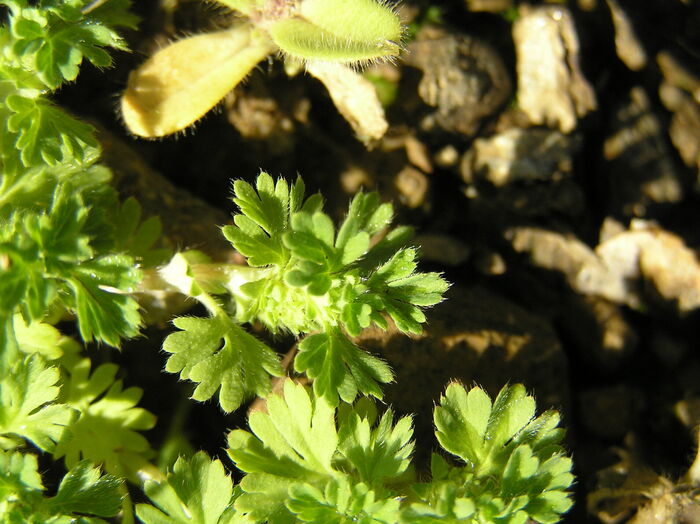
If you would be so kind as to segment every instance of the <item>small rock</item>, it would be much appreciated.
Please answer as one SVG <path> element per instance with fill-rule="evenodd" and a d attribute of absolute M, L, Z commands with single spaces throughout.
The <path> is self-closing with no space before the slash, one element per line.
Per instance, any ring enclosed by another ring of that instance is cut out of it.
<path fill-rule="evenodd" d="M 406 206 L 410 208 L 417 208 L 421 206 L 426 202 L 429 186 L 428 180 L 424 173 L 411 166 L 406 166 L 397 174 L 394 180 L 394 184 L 399 196 L 400 201 Z"/>
<path fill-rule="evenodd" d="M 556 131 L 538 128 L 521 129 L 513 128 L 489 138 L 479 138 L 475 140 L 472 147 L 463 158 L 461 165 L 461 175 L 465 182 L 474 183 L 477 178 L 484 179 L 498 187 L 517 181 L 533 181 L 560 179 L 571 174 L 571 157 L 574 142 L 571 138 Z"/>
<path fill-rule="evenodd" d="M 629 69 L 636 71 L 640 70 L 646 66 L 647 62 L 647 57 L 645 52 L 624 9 L 618 4 L 617 0 L 606 0 L 611 13 L 615 31 L 615 40 L 616 50 L 619 57 Z"/>
<path fill-rule="evenodd" d="M 636 87 L 631 90 L 627 101 L 619 106 L 614 114 L 610 132 L 604 143 L 604 156 L 607 161 L 605 165 L 610 171 L 610 211 L 614 214 L 620 213 L 626 216 L 645 216 L 648 204 L 676 203 L 683 198 L 683 185 L 680 174 L 674 166 L 659 119 L 653 112 L 646 92 L 640 87 Z"/>
<path fill-rule="evenodd" d="M 594 92 L 579 69 L 579 44 L 572 17 L 568 9 L 560 6 L 533 6 L 524 5 L 519 8 L 519 17 L 513 25 L 513 38 L 515 43 L 517 59 L 518 90 L 517 95 L 518 103 L 534 124 L 541 125 L 556 126 L 564 133 L 568 133 L 575 129 L 578 119 L 595 109 L 597 105 Z"/>
<path fill-rule="evenodd" d="M 438 128 L 446 131 L 472 136 L 476 133 L 483 119 L 492 115 L 505 103 L 511 93 L 511 80 L 501 58 L 491 46 L 475 38 L 464 35 L 457 35 L 427 25 L 419 34 L 416 40 L 410 43 L 405 62 L 421 70 L 423 75 L 418 87 L 419 96 L 427 105 L 436 108 L 420 124 L 426 132 Z"/>
<path fill-rule="evenodd" d="M 321 81 L 328 91 L 336 107 L 353 129 L 358 139 L 367 145 L 380 138 L 387 132 L 388 124 L 374 85 L 360 74 L 344 64 L 311 60 L 305 64 L 305 68 L 308 73 Z"/>
<path fill-rule="evenodd" d="M 679 63 L 668 53 L 663 52 L 658 54 L 657 61 L 665 78 L 659 90 L 661 100 L 668 110 L 673 113 L 669 131 L 670 136 L 684 163 L 696 171 L 697 181 L 700 182 L 700 143 L 697 138 L 700 134 L 700 80 Z"/>
<path fill-rule="evenodd" d="M 679 312 L 688 312 L 700 306 L 700 267 L 695 252 L 686 246 L 678 236 L 642 221 L 634 221 L 630 229 L 611 237 L 597 246 L 595 252 L 577 238 L 550 231 L 528 227 L 511 228 L 506 234 L 516 251 L 530 253 L 532 262 L 537 266 L 562 272 L 573 289 L 583 294 L 597 295 L 616 303 L 625 304 L 638 308 L 643 304 L 655 301 L 674 302 Z M 646 282 L 653 284 L 653 293 L 642 285 Z"/>
<path fill-rule="evenodd" d="M 433 155 L 433 160 L 435 164 L 439 167 L 444 168 L 451 168 L 455 166 L 459 160 L 460 156 L 458 151 L 454 145 L 448 144 L 441 149 Z"/>

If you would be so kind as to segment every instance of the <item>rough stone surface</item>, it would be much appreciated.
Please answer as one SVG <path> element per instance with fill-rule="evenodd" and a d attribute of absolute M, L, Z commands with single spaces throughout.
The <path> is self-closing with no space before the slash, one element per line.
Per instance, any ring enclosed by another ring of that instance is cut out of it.
<path fill-rule="evenodd" d="M 505 103 L 511 92 L 511 81 L 501 58 L 488 44 L 467 35 L 457 35 L 428 26 L 422 30 L 414 41 L 409 44 L 405 60 L 407 64 L 418 68 L 424 73 L 418 88 L 419 95 L 428 106 L 435 108 L 420 124 L 424 130 L 439 129 L 471 136 L 475 134 L 484 118 L 491 116 Z"/>
<path fill-rule="evenodd" d="M 638 38 L 633 26 L 626 12 L 616 0 L 606 0 L 611 13 L 615 31 L 615 42 L 617 54 L 629 69 L 636 71 L 640 70 L 646 66 L 647 62 L 647 58 L 646 53 Z"/>
<path fill-rule="evenodd" d="M 609 197 L 611 212 L 631 216 L 643 217 L 646 213 L 648 205 L 679 202 L 683 196 L 683 185 L 681 176 L 675 167 L 658 117 L 652 110 L 648 95 L 640 86 L 631 89 L 627 100 L 621 104 L 614 113 L 609 132 L 604 144 L 605 169 L 609 170 Z"/>
<path fill-rule="evenodd" d="M 513 25 L 513 38 L 515 43 L 517 58 L 518 92 L 517 93 L 518 103 L 534 124 L 543 124 L 553 127 L 557 127 L 565 134 L 576 128 L 578 119 L 596 108 L 596 100 L 594 92 L 579 69 L 579 44 L 572 17 L 568 9 L 557 6 L 544 6 L 532 7 L 524 4 L 519 10 L 519 17 Z"/>
<path fill-rule="evenodd" d="M 555 232 L 529 227 L 514 228 L 508 231 L 507 235 L 516 251 L 529 252 L 533 265 L 562 272 L 573 289 L 583 294 L 600 296 L 615 303 L 624 304 L 639 308 L 646 303 L 674 303 L 680 312 L 688 312 L 700 306 L 700 266 L 695 253 L 678 236 L 643 221 L 634 221 L 630 229 L 612 236 L 598 245 L 594 251 L 578 239 Z"/>
<path fill-rule="evenodd" d="M 476 139 L 472 147 L 462 159 L 461 174 L 465 182 L 474 183 L 476 179 L 484 179 L 496 186 L 502 186 L 518 181 L 535 181 L 560 179 L 571 174 L 571 156 L 575 141 L 571 138 L 556 131 L 538 128 L 523 129 L 519 128 L 512 128 L 491 137 Z"/>
<path fill-rule="evenodd" d="M 665 79 L 659 89 L 660 98 L 667 109 L 673 113 L 669 131 L 670 138 L 685 164 L 697 171 L 696 179 L 700 181 L 700 142 L 698 138 L 700 134 L 700 80 L 670 54 L 662 51 L 657 57 L 657 62 Z"/>
<path fill-rule="evenodd" d="M 338 110 L 352 127 L 359 140 L 367 144 L 379 139 L 386 133 L 388 126 L 383 109 L 373 84 L 359 73 L 347 66 L 330 62 L 314 61 L 308 61 L 305 66 L 306 71 L 324 84 Z"/>

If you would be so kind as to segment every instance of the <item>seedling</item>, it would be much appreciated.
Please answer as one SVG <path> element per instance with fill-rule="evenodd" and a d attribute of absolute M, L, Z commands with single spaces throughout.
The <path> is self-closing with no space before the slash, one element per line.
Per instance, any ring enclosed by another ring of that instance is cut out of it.
<path fill-rule="evenodd" d="M 376 94 L 360 76 L 343 66 L 357 67 L 374 61 L 394 59 L 400 51 L 403 28 L 395 12 L 385 2 L 374 0 L 218 0 L 241 16 L 230 29 L 185 38 L 160 50 L 131 75 L 121 103 L 122 115 L 127 126 L 134 134 L 144 137 L 160 137 L 185 129 L 209 111 L 261 61 L 274 54 L 281 54 L 291 70 L 303 66 L 326 84 L 341 110 L 361 134 L 369 134 L 368 138 L 379 138 L 386 127 Z M 361 96 L 361 104 L 346 104 L 347 96 Z M 347 87 L 348 82 L 358 90 L 357 94 Z M 380 112 L 381 122 L 375 123 Z M 358 105 L 368 106 L 361 110 Z"/>
<path fill-rule="evenodd" d="M 386 232 L 393 215 L 392 205 L 381 202 L 377 193 L 359 194 L 352 199 L 346 218 L 337 229 L 328 215 L 323 212 L 323 201 L 319 194 L 306 198 L 303 180 L 299 178 L 290 186 L 283 178 L 275 182 L 267 173 L 260 173 L 254 187 L 241 180 L 234 182 L 234 201 L 242 212 L 234 216 L 234 224 L 224 227 L 222 231 L 236 249 L 249 260 L 246 266 L 207 264 L 198 253 L 181 253 L 159 272 L 162 277 L 182 292 L 198 300 L 210 310 L 210 318 L 177 318 L 174 322 L 182 331 L 169 335 L 163 349 L 172 354 L 165 369 L 198 383 L 194 398 L 205 401 L 218 391 L 223 410 L 232 411 L 250 394 L 266 394 L 269 388 L 268 374 L 281 375 L 273 350 L 243 331 L 240 322 L 260 321 L 273 332 L 287 331 L 297 335 L 311 333 L 300 342 L 294 364 L 295 370 L 314 379 L 314 393 L 336 406 L 340 400 L 351 403 L 358 393 L 381 398 L 381 384 L 392 380 L 393 374 L 383 361 L 363 351 L 348 337 L 373 324 L 385 329 L 390 318 L 402 333 L 419 333 L 425 318 L 422 309 L 440 301 L 448 285 L 438 273 L 418 273 L 415 249 L 403 246 L 410 239 L 411 229 L 404 227 Z M 224 295 L 234 302 L 232 314 L 221 304 Z"/>

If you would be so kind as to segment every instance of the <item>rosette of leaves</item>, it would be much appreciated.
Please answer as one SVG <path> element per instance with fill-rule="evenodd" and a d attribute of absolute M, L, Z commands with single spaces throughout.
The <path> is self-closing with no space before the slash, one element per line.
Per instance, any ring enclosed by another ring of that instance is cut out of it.
<path fill-rule="evenodd" d="M 355 127 L 359 134 L 368 133 L 368 138 L 380 138 L 386 129 L 383 112 L 371 84 L 343 65 L 359 66 L 374 61 L 394 59 L 399 53 L 404 28 L 399 19 L 387 2 L 376 0 L 218 0 L 239 15 L 234 27 L 221 31 L 192 36 L 178 41 L 158 51 L 130 76 L 129 83 L 121 102 L 123 118 L 131 132 L 142 137 L 160 137 L 185 129 L 206 114 L 260 62 L 273 54 L 282 54 L 293 69 L 298 69 L 300 64 L 325 84 L 339 108 L 352 124 L 363 119 L 361 109 L 342 101 L 350 96 L 361 96 L 366 120 L 379 120 L 378 124 Z M 338 64 L 329 69 L 321 64 Z"/>
<path fill-rule="evenodd" d="M 432 457 L 432 483 L 414 486 L 414 491 L 420 501 L 412 503 L 404 515 L 406 521 L 415 523 L 458 522 L 525 524 L 530 521 L 541 523 L 556 523 L 572 505 L 569 490 L 574 478 L 571 472 L 572 462 L 560 444 L 565 432 L 559 426 L 559 413 L 548 411 L 535 418 L 535 399 L 527 394 L 521 384 L 504 387 L 493 402 L 482 389 L 475 387 L 468 392 L 459 384 L 450 384 L 434 412 L 436 435 L 443 448 L 460 459 L 464 465 L 453 466 L 436 453 Z"/>
<path fill-rule="evenodd" d="M 248 258 L 248 266 L 216 267 L 221 273 L 215 278 L 205 272 L 210 266 L 186 254 L 176 258 L 160 272 L 166 280 L 209 307 L 211 318 L 178 318 L 173 322 L 181 331 L 171 334 L 164 343 L 164 351 L 171 353 L 165 369 L 199 383 L 193 395 L 196 400 L 206 400 L 218 392 L 222 409 L 229 411 L 237 408 L 246 396 L 253 394 L 264 395 L 269 391 L 269 374 L 281 374 L 276 355 L 264 344 L 244 331 L 239 323 L 260 321 L 274 333 L 284 329 L 296 335 L 310 334 L 300 341 L 294 363 L 295 370 L 314 379 L 314 393 L 335 406 L 339 401 L 352 402 L 358 393 L 381 398 L 381 384 L 392 380 L 393 374 L 385 362 L 359 348 L 350 338 L 372 324 L 386 329 L 390 320 L 404 333 L 419 333 L 426 318 L 422 309 L 440 302 L 449 284 L 437 273 L 417 272 L 416 249 L 405 246 L 412 231 L 404 226 L 387 232 L 393 213 L 391 204 L 381 203 L 376 193 L 360 193 L 353 198 L 345 220 L 336 228 L 328 215 L 324 213 L 320 194 L 305 198 L 304 182 L 300 178 L 290 186 L 283 178 L 275 182 L 267 173 L 260 173 L 254 187 L 240 179 L 234 183 L 234 200 L 241 212 L 234 216 L 234 224 L 223 227 L 223 233 L 236 249 Z M 217 294 L 231 298 L 231 311 L 212 297 Z"/>

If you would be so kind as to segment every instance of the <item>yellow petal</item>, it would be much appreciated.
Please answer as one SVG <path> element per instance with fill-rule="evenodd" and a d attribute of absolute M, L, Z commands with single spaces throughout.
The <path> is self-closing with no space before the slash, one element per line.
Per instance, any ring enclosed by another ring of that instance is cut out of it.
<path fill-rule="evenodd" d="M 131 132 L 142 137 L 161 137 L 184 129 L 206 114 L 262 60 L 275 50 L 267 38 L 253 33 L 249 25 L 240 25 L 232 29 L 185 38 L 160 50 L 130 75 L 127 88 L 121 99 L 121 109 L 125 123 Z"/>

